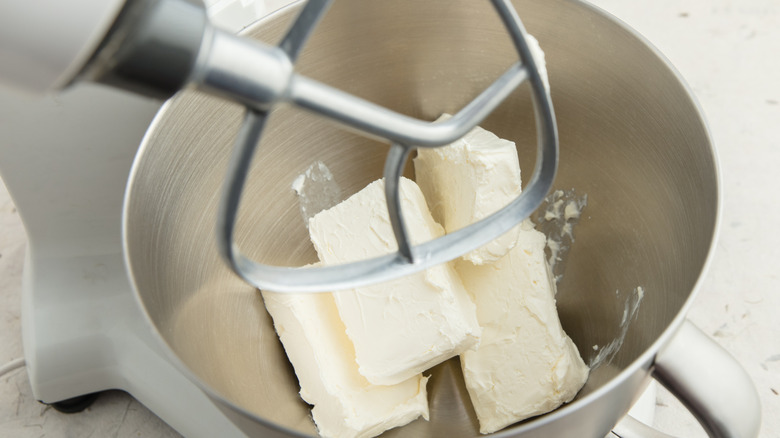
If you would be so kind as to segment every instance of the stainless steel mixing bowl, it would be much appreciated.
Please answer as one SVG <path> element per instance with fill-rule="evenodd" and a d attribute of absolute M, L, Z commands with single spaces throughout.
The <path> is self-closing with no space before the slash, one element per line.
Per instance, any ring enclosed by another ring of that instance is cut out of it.
<path fill-rule="evenodd" d="M 623 416 L 654 373 L 692 405 L 710 430 L 737 430 L 747 436 L 757 433 L 758 411 L 753 386 L 739 367 L 683 320 L 712 250 L 718 217 L 718 176 L 714 153 L 702 115 L 681 80 L 660 55 L 632 31 L 591 6 L 571 0 L 516 1 L 521 18 L 545 50 L 560 134 L 561 155 L 556 187 L 588 195 L 588 203 L 567 260 L 557 299 L 562 322 L 587 362 L 595 356 L 592 345 L 606 345 L 618 336 L 625 303 L 615 294 L 643 286 L 646 295 L 615 358 L 595 369 L 576 400 L 552 413 L 511 427 L 496 435 L 532 437 L 603 437 Z M 127 260 L 138 298 L 180 369 L 205 390 L 225 413 L 250 435 L 316 434 L 307 405 L 299 399 L 297 381 L 265 311 L 260 294 L 238 278 L 219 260 L 214 237 L 217 204 L 229 153 L 242 112 L 239 106 L 192 92 L 182 92 L 165 106 L 150 128 L 133 169 L 126 200 L 124 229 Z M 304 74 L 398 111 L 430 120 L 458 109 L 516 60 L 511 43 L 490 4 L 471 1 L 342 0 L 335 2 L 302 55 L 298 66 Z M 281 107 L 273 113 L 246 188 L 236 240 L 250 257 L 265 263 L 296 266 L 316 260 L 290 183 L 316 160 L 326 164 L 347 196 L 380 176 L 387 146 L 345 131 L 299 110 Z M 455 359 L 433 369 L 429 387 L 431 418 L 388 432 L 387 436 L 476 436 L 479 430 Z M 534 164 L 535 137 L 533 117 L 527 89 L 519 90 L 482 125 L 515 143 L 526 175 Z M 295 5 L 266 18 L 246 31 L 249 36 L 276 43 L 299 6 Z M 707 400 L 712 391 L 728 391 L 744 420 L 733 420 L 729 407 Z M 700 379 L 701 370 L 712 366 L 722 378 Z M 724 389 L 715 380 L 733 381 Z M 682 352 L 665 353 L 675 346 Z"/>

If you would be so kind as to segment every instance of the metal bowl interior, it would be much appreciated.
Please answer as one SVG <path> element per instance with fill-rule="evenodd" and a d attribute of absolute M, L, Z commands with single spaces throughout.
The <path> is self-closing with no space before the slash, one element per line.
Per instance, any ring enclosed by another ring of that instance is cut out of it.
<path fill-rule="evenodd" d="M 563 325 L 587 362 L 596 356 L 593 345 L 605 346 L 619 336 L 627 296 L 638 286 L 644 287 L 645 297 L 618 353 L 595 369 L 572 406 L 583 403 L 649 349 L 674 320 L 690 296 L 705 264 L 715 230 L 718 194 L 716 164 L 704 122 L 687 89 L 662 57 L 627 28 L 589 6 L 570 0 L 537 1 L 516 1 L 521 18 L 545 51 L 560 135 L 561 157 L 555 187 L 588 195 L 588 204 L 575 231 L 575 241 L 567 257 L 556 300 Z M 217 206 L 229 152 L 243 111 L 239 106 L 190 91 L 180 93 L 162 109 L 148 133 L 133 169 L 125 209 L 125 243 L 130 272 L 142 305 L 166 344 L 200 384 L 261 422 L 305 434 L 315 434 L 308 407 L 298 396 L 298 384 L 258 293 L 231 273 L 218 256 L 214 234 Z M 299 72 L 407 115 L 433 120 L 443 112 L 455 112 L 517 59 L 510 42 L 489 2 L 400 0 L 394 1 L 336 1 L 299 59 Z M 268 264 L 299 266 L 316 260 L 291 183 L 315 161 L 326 163 L 346 197 L 380 176 L 387 145 L 361 137 L 297 109 L 282 106 L 274 110 L 245 191 L 236 240 L 246 254 Z M 422 436 L 478 436 L 477 424 L 455 360 L 434 368 L 429 386 L 431 422 L 418 421 L 387 435 Z M 482 125 L 517 144 L 524 175 L 530 175 L 535 158 L 535 131 L 528 90 L 522 87 Z M 276 43 L 297 11 L 297 5 L 274 14 L 245 31 L 248 36 Z M 519 431 L 538 418 L 514 427 Z"/>

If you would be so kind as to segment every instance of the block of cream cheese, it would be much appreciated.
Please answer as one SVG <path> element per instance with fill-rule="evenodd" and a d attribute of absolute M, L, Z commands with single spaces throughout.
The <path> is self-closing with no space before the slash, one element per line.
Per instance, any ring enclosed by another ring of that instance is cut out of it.
<path fill-rule="evenodd" d="M 419 374 L 396 385 L 382 386 L 370 384 L 358 371 L 353 346 L 346 334 L 344 326 L 338 314 L 332 294 L 328 293 L 310 294 L 285 294 L 270 292 L 262 292 L 266 307 L 273 319 L 275 328 L 283 344 L 288 357 L 294 368 L 301 388 L 300 395 L 305 401 L 313 406 L 312 415 L 321 436 L 334 438 L 373 437 L 388 429 L 406 424 L 420 417 L 428 419 L 428 408 L 426 386 L 427 378 Z"/>
<path fill-rule="evenodd" d="M 445 264 L 392 281 L 353 290 L 333 292 L 335 301 L 349 337 L 353 342 L 360 373 L 372 383 L 380 385 L 389 385 L 404 381 L 435 365 L 476 345 L 480 331 L 473 303 L 452 266 Z M 383 180 L 377 180 L 356 194 L 332 208 L 319 213 L 309 220 L 310 236 L 322 263 L 327 265 L 339 264 L 383 255 L 396 251 L 397 246 L 387 212 Z M 400 182 L 401 208 L 412 243 L 418 244 L 443 235 L 443 230 L 432 218 L 419 187 L 412 181 L 403 177 Z"/>
<path fill-rule="evenodd" d="M 576 347 L 563 330 L 558 317 L 555 300 L 555 291 L 544 253 L 546 238 L 542 233 L 535 230 L 530 221 L 520 224 L 517 244 L 507 255 L 493 264 L 477 266 L 467 261 L 459 260 L 456 267 L 466 287 L 475 298 L 478 318 L 483 331 L 479 346 L 462 354 L 460 359 L 467 388 L 479 420 L 481 433 L 490 433 L 527 418 L 546 413 L 571 400 L 579 391 L 587 379 L 589 372 Z"/>
<path fill-rule="evenodd" d="M 465 136 L 451 144 L 440 148 L 420 148 L 414 162 L 416 180 L 425 196 L 434 219 L 443 225 L 447 233 L 453 232 L 488 216 L 517 198 L 521 191 L 521 176 L 516 148 L 513 142 L 502 139 L 480 127 L 476 127 Z M 502 257 L 513 247 L 517 237 L 517 231 L 513 229 L 482 247 L 464 255 L 463 258 L 477 264 L 494 262 Z M 451 117 L 445 114 L 439 120 Z"/>

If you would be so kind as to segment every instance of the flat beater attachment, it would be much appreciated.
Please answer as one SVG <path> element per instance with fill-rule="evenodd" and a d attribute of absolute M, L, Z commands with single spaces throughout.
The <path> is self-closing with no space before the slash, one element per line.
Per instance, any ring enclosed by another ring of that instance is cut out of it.
<path fill-rule="evenodd" d="M 471 102 L 446 121 L 427 122 L 403 115 L 294 73 L 293 65 L 303 45 L 326 10 L 330 0 L 309 0 L 281 43 L 276 47 L 257 44 L 237 46 L 237 37 L 215 30 L 213 50 L 249 50 L 261 57 L 266 73 L 241 90 L 230 90 L 227 84 L 200 84 L 199 88 L 244 103 L 247 109 L 234 148 L 226 179 L 219 213 L 218 238 L 221 254 L 236 273 L 255 287 L 278 292 L 318 292 L 348 289 L 401 277 L 451 260 L 483 245 L 508 231 L 530 215 L 540 204 L 551 187 L 557 165 L 558 145 L 556 125 L 551 100 L 526 41 L 526 33 L 518 16 L 509 0 L 491 0 L 511 37 L 520 59 Z M 387 206 L 398 247 L 394 254 L 342 265 L 312 268 L 295 268 L 264 265 L 245 257 L 234 242 L 234 230 L 242 192 L 254 151 L 260 140 L 268 113 L 275 103 L 287 102 L 319 114 L 371 136 L 385 139 L 392 144 L 386 162 L 384 172 Z M 417 246 L 411 246 L 400 210 L 399 181 L 407 159 L 414 148 L 443 146 L 459 139 L 480 123 L 513 91 L 527 78 L 530 82 L 538 136 L 537 161 L 530 182 L 517 199 L 494 214 L 457 231 Z M 227 56 L 213 56 L 214 64 Z"/>

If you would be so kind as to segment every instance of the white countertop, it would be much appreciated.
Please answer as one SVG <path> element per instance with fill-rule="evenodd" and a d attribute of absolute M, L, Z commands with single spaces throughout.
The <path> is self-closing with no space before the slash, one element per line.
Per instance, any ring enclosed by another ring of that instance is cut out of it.
<path fill-rule="evenodd" d="M 762 401 L 763 421 L 761 437 L 780 437 L 780 279 L 780 235 L 774 230 L 780 223 L 780 172 L 774 168 L 780 165 L 780 4 L 778 0 L 643 0 L 639 1 L 595 0 L 596 4 L 633 26 L 666 55 L 687 81 L 704 109 L 720 159 L 723 193 L 723 212 L 720 236 L 710 271 L 688 317 L 742 362 L 756 385 Z M 104 393 L 93 406 L 80 414 L 64 415 L 34 400 L 23 368 L 0 377 L 0 436 L 29 437 L 174 437 L 179 435 L 130 396 L 120 392 Z M 21 275 L 26 243 L 23 226 L 4 186 L 0 185 L 0 366 L 22 355 L 20 320 Z M 667 392 L 659 389 L 655 424 L 659 429 L 677 436 L 694 438 L 706 436 L 689 413 Z"/>

